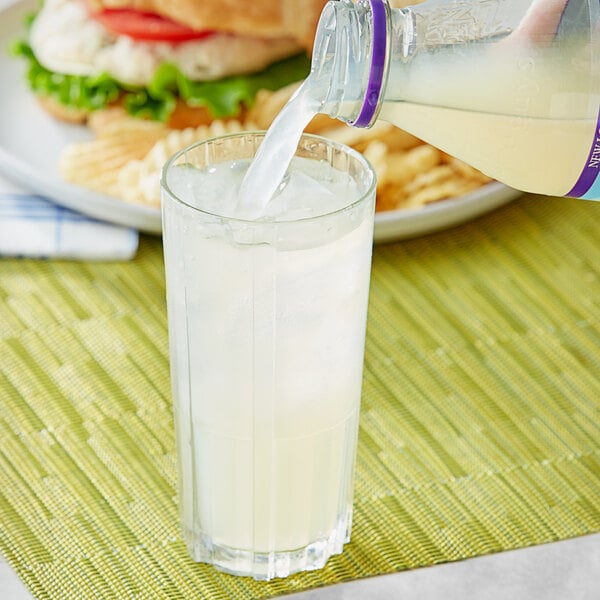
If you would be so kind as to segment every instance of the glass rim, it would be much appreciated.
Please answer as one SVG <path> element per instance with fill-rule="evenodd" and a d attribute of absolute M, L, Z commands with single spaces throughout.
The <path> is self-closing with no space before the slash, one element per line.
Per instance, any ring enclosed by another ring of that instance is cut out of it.
<path fill-rule="evenodd" d="M 347 145 L 317 134 L 303 133 L 300 139 L 299 144 L 304 140 L 312 140 L 324 143 L 331 148 L 336 149 L 351 157 L 361 164 L 366 172 L 370 172 L 371 180 L 366 190 L 353 201 L 343 207 L 318 215 L 285 220 L 269 219 L 247 219 L 215 213 L 192 205 L 186 202 L 172 191 L 167 182 L 167 173 L 183 155 L 199 147 L 217 141 L 250 136 L 265 138 L 266 130 L 248 130 L 214 136 L 191 144 L 173 154 L 165 163 L 161 169 L 160 182 L 161 191 L 165 192 L 171 200 L 193 212 L 240 224 L 258 226 L 284 226 L 288 224 L 320 220 L 349 210 L 365 201 L 368 197 L 376 195 L 377 176 L 371 163 L 362 153 Z M 161 197 L 161 206 L 164 210 L 163 203 Z"/>

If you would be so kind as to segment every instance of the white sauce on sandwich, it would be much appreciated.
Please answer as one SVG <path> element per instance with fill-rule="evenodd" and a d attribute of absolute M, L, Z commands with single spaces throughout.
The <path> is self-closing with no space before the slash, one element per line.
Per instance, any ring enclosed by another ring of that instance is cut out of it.
<path fill-rule="evenodd" d="M 204 39 L 173 44 L 165 42 L 136 41 L 129 37 L 108 32 L 101 24 L 90 18 L 83 3 L 78 0 L 46 0 L 31 29 L 29 42 L 39 62 L 49 70 L 67 74 L 82 75 L 94 75 L 104 72 L 124 83 L 139 85 L 147 85 L 160 63 L 168 62 L 177 65 L 181 72 L 190 79 L 196 81 L 217 79 L 230 75 L 260 71 L 271 63 L 301 50 L 296 42 L 288 38 L 266 40 L 258 38 L 218 33 Z"/>

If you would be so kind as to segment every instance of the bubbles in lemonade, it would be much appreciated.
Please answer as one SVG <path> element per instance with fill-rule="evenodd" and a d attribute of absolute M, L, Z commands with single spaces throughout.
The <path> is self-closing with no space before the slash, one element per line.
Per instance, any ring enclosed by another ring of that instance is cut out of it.
<path fill-rule="evenodd" d="M 372 239 L 374 197 L 358 203 L 367 191 L 365 181 L 324 161 L 294 157 L 259 219 L 251 221 L 237 220 L 239 189 L 250 162 L 228 161 L 200 170 L 186 163 L 170 168 L 168 187 L 182 202 L 171 202 L 165 217 L 169 233 L 165 243 L 165 261 L 185 257 L 181 267 L 168 270 L 168 301 L 180 466 L 180 500 L 185 537 L 194 559 L 217 563 L 228 571 L 268 578 L 306 568 L 320 568 L 331 554 L 340 553 L 351 529 L 352 483 L 360 401 Z M 186 204 L 206 212 L 199 224 Z"/>

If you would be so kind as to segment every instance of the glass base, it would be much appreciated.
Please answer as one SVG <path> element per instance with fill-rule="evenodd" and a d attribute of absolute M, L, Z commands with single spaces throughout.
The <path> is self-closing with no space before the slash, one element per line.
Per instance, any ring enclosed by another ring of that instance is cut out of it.
<path fill-rule="evenodd" d="M 275 578 L 282 578 L 303 571 L 315 570 L 323 568 L 330 557 L 342 552 L 344 543 L 348 542 L 350 538 L 351 522 L 351 515 L 346 515 L 338 521 L 337 527 L 326 537 L 321 538 L 302 548 L 283 551 L 261 552 L 234 548 L 213 543 L 208 536 L 202 533 L 197 535 L 187 529 L 182 533 L 190 555 L 194 561 L 211 564 L 219 570 L 233 575 L 248 576 L 265 581 Z"/>

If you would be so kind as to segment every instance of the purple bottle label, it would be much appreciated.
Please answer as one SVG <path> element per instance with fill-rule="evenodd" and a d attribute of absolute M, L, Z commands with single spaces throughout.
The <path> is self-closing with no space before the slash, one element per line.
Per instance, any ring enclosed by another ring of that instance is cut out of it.
<path fill-rule="evenodd" d="M 574 187 L 565 195 L 584 199 L 600 200 L 600 109 L 599 111 L 598 120 L 589 154 L 583 170 Z"/>
<path fill-rule="evenodd" d="M 385 70 L 387 38 L 387 21 L 386 6 L 384 0 L 369 0 L 371 6 L 372 18 L 372 39 L 373 45 L 369 78 L 362 107 L 360 113 L 356 119 L 350 124 L 356 127 L 369 127 L 377 111 L 382 87 Z"/>

